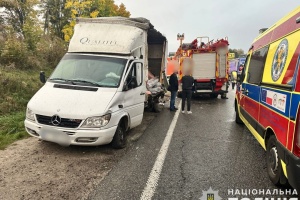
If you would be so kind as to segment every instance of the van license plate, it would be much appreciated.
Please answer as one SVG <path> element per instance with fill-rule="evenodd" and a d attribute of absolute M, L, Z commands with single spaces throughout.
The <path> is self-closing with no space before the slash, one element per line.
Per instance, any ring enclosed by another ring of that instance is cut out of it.
<path fill-rule="evenodd" d="M 63 132 L 53 128 L 47 127 L 42 127 L 40 131 L 40 135 L 42 139 L 43 140 L 53 142 L 63 146 L 69 146 L 70 144 L 70 139 L 68 135 Z"/>

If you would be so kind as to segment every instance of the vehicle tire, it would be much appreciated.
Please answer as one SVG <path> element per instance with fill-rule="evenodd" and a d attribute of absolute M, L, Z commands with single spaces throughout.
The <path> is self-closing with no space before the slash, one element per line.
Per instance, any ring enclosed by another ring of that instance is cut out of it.
<path fill-rule="evenodd" d="M 236 108 L 235 111 L 236 113 L 235 120 L 237 124 L 243 124 L 243 121 L 241 120 L 237 106 L 236 104 Z"/>
<path fill-rule="evenodd" d="M 125 147 L 127 142 L 126 137 L 126 132 L 124 127 L 122 121 L 120 122 L 119 123 L 114 136 L 111 144 L 113 148 L 117 149 L 121 149 Z"/>
<path fill-rule="evenodd" d="M 218 94 L 210 94 L 210 98 L 212 98 L 216 99 L 218 96 Z"/>
<path fill-rule="evenodd" d="M 284 180 L 280 180 L 281 178 L 286 179 L 283 173 L 282 167 L 280 159 L 278 155 L 278 151 L 276 145 L 276 138 L 273 134 L 269 139 L 267 145 L 267 151 L 266 155 L 267 163 L 267 171 L 270 179 L 273 183 L 274 184 L 278 186 L 279 185 L 283 185 L 280 183 L 285 183 L 288 181 Z"/>

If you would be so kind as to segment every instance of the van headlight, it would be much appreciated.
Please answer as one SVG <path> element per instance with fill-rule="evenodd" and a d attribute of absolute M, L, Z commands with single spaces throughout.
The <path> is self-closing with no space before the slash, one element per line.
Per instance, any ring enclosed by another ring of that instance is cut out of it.
<path fill-rule="evenodd" d="M 81 127 L 84 128 L 99 128 L 107 125 L 109 122 L 111 118 L 111 114 L 106 114 L 106 115 L 99 117 L 90 117 L 85 120 Z"/>
<path fill-rule="evenodd" d="M 33 111 L 31 109 L 27 108 L 26 113 L 26 119 L 30 120 L 31 121 L 35 121 L 35 119 Z"/>

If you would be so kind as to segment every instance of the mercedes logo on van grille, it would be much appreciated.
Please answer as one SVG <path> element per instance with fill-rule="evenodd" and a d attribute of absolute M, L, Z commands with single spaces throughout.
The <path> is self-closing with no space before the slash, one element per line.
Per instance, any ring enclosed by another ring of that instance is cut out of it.
<path fill-rule="evenodd" d="M 61 118 L 57 115 L 53 115 L 51 119 L 51 123 L 55 126 L 58 126 L 61 122 Z"/>

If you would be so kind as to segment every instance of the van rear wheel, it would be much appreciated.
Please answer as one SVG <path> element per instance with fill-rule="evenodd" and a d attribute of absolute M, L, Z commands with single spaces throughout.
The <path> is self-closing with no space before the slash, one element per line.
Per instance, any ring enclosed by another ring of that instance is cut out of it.
<path fill-rule="evenodd" d="M 276 185 L 283 185 L 288 182 L 287 181 L 285 175 L 284 175 L 281 163 L 276 145 L 276 138 L 273 134 L 269 139 L 267 145 L 267 153 L 266 157 L 267 161 L 267 170 L 270 180 Z"/>
<path fill-rule="evenodd" d="M 121 149 L 125 147 L 126 145 L 126 134 L 125 129 L 123 125 L 122 121 L 119 123 L 114 136 L 111 144 L 113 148 L 117 149 Z"/>

